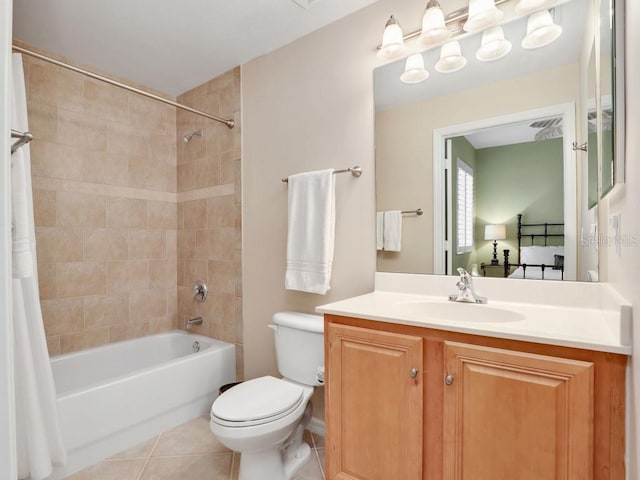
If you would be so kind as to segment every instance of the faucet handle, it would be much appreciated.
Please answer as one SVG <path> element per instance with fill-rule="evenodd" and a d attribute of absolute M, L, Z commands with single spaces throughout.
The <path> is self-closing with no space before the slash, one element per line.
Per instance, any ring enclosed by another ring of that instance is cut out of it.
<path fill-rule="evenodd" d="M 456 269 L 460 275 L 460 282 L 465 286 L 470 284 L 472 280 L 470 274 L 463 268 L 460 267 Z"/>

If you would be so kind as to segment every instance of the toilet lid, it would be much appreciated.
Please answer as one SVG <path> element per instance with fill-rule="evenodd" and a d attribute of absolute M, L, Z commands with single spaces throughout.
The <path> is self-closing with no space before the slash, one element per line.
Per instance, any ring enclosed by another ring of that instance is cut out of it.
<path fill-rule="evenodd" d="M 211 411 L 212 416 L 221 424 L 232 425 L 240 423 L 244 426 L 253 425 L 270 422 L 287 415 L 302 403 L 303 391 L 302 387 L 270 376 L 266 376 L 244 382 L 228 390 L 214 401 Z"/>

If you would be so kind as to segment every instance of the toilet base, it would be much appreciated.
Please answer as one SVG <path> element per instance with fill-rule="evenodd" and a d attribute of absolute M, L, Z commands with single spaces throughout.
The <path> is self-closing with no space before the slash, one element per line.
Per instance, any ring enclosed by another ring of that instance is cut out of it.
<path fill-rule="evenodd" d="M 240 459 L 239 480 L 263 480 L 267 478 L 271 480 L 290 480 L 302 467 L 309 459 L 311 455 L 311 449 L 307 443 L 303 442 L 297 447 L 296 452 L 290 452 L 285 455 L 283 451 L 279 449 L 259 452 L 245 452 L 241 454 Z M 283 462 L 283 455 L 286 457 Z"/>

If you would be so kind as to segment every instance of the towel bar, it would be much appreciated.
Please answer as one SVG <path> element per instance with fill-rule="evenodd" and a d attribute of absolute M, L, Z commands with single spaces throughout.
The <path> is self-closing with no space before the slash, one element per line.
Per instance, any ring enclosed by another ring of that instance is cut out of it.
<path fill-rule="evenodd" d="M 335 169 L 334 174 L 339 173 L 344 173 L 349 172 L 351 173 L 353 177 L 360 177 L 362 174 L 362 168 L 359 166 L 355 166 L 346 169 L 336 170 Z M 288 177 L 286 177 L 281 179 L 283 183 L 284 182 L 287 183 L 288 181 Z"/>

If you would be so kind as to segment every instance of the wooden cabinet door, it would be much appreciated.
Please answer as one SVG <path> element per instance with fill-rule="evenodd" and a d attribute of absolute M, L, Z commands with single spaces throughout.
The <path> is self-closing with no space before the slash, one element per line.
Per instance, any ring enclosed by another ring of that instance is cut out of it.
<path fill-rule="evenodd" d="M 585 480 L 593 478 L 592 458 L 593 428 L 593 363 L 450 342 L 445 342 L 445 381 L 448 385 L 444 389 L 444 480 Z"/>
<path fill-rule="evenodd" d="M 325 388 L 327 428 L 327 480 L 420 480 L 422 476 L 423 400 L 422 360 L 423 356 L 423 340 L 419 337 L 372 330 L 329 323 L 325 332 L 327 373 Z"/>

